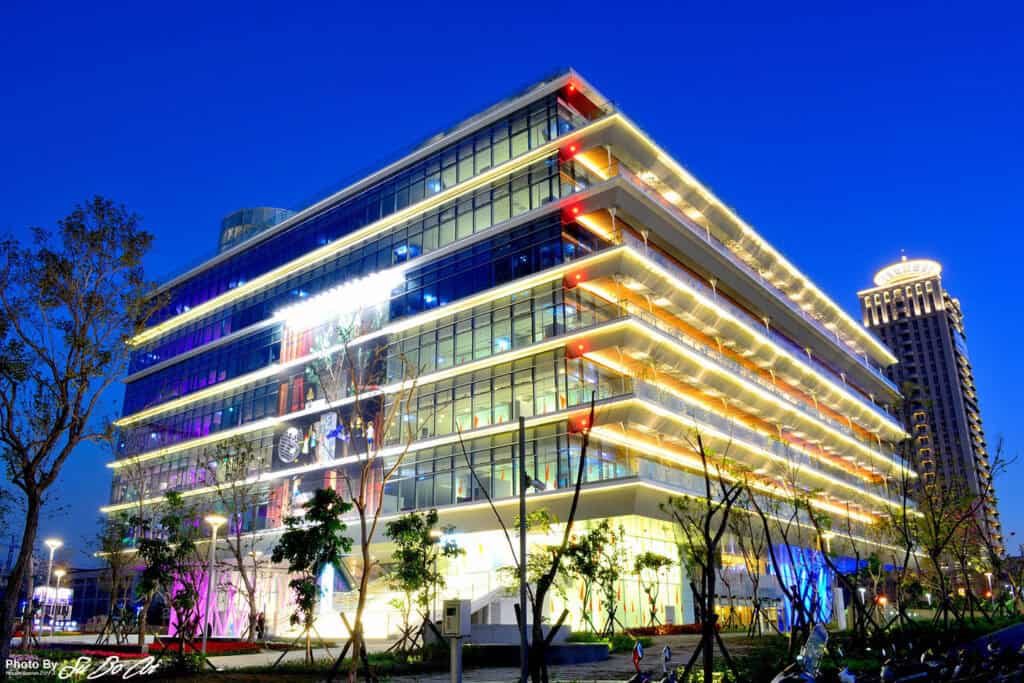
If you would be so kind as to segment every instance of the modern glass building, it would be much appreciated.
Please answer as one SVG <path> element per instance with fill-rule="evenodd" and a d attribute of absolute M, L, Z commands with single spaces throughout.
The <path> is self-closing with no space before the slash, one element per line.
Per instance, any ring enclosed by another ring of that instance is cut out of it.
<path fill-rule="evenodd" d="M 222 252 L 161 288 L 169 301 L 133 343 L 108 513 L 156 503 L 170 489 L 213 506 L 209 463 L 220 441 L 242 435 L 263 455 L 251 476 L 261 487 L 263 503 L 242 524 L 270 550 L 283 523 L 319 487 L 336 486 L 359 464 L 354 443 L 377 440 L 389 465 L 402 460 L 378 496 L 385 518 L 435 506 L 467 554 L 447 564 L 449 595 L 472 599 L 476 622 L 515 623 L 499 569 L 513 563 L 482 488 L 512 522 L 521 465 L 547 488 L 528 498 L 565 518 L 591 395 L 597 399 L 580 512 L 581 528 L 607 518 L 623 526 L 627 553 L 650 549 L 677 560 L 677 537 L 658 503 L 702 490 L 693 433 L 751 474 L 767 496 L 800 488 L 820 513 L 850 520 L 865 535 L 898 501 L 889 484 L 907 470 L 893 445 L 906 435 L 887 408 L 899 395 L 882 370 L 896 360 L 891 352 L 579 75 L 571 70 L 531 87 L 435 137 L 407 156 Z M 371 414 L 350 434 L 336 426 L 352 422 L 352 396 L 332 393 L 311 366 L 322 354 L 322 335 L 342 320 L 351 327 L 349 346 L 379 361 L 366 368 L 382 411 L 402 392 L 402 358 L 417 368 L 416 398 L 401 406 L 401 429 L 382 430 Z M 290 612 L 284 573 L 273 568 L 260 577 L 269 629 L 282 632 Z M 679 565 L 662 577 L 665 615 L 692 622 L 685 572 Z M 646 622 L 647 609 L 635 578 L 626 573 L 618 613 L 625 623 Z M 368 633 L 382 636 L 396 624 L 383 582 L 376 579 Z M 218 632 L 239 631 L 244 620 L 230 600 L 219 601 Z M 580 623 L 580 602 L 571 591 L 550 606 Z M 516 404 L 526 418 L 527 448 L 523 460 L 516 451 Z M 459 430 L 476 473 L 473 478 L 458 444 Z M 386 562 L 388 547 L 381 534 L 379 556 Z M 344 594 L 326 602 L 344 609 Z"/>

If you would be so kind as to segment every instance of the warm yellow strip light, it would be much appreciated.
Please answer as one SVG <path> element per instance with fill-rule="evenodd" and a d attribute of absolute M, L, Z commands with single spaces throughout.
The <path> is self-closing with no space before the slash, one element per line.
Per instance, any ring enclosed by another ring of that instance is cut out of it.
<path fill-rule="evenodd" d="M 119 469 L 129 465 L 145 462 L 192 448 L 204 446 L 264 428 L 270 427 L 280 423 L 283 419 L 278 416 L 274 416 L 242 425 L 238 427 L 202 437 L 181 442 L 135 456 L 121 459 L 107 463 L 106 467 L 113 469 Z"/>
<path fill-rule="evenodd" d="M 584 215 L 575 216 L 574 220 L 607 241 L 612 242 L 614 241 L 614 235 L 599 225 L 591 218 Z"/>
<path fill-rule="evenodd" d="M 638 439 L 632 439 L 599 425 L 591 431 L 594 436 L 631 449 L 636 450 L 680 464 L 698 474 L 703 474 L 703 464 L 699 457 L 648 444 Z M 854 512 L 815 497 L 808 500 L 812 506 L 830 512 L 847 516 L 856 521 L 867 524 L 875 524 L 878 520 L 875 516 Z M 772 485 L 756 480 L 748 483 L 757 490 L 775 497 L 780 497 L 786 493 L 783 485 Z M 734 474 L 723 470 L 721 475 L 728 481 L 734 482 L 739 480 Z"/>
<path fill-rule="evenodd" d="M 337 254 L 354 244 L 461 195 L 469 193 L 484 185 L 536 162 L 558 151 L 565 142 L 564 138 L 559 138 L 521 156 L 499 165 L 477 176 L 373 223 L 261 275 L 230 291 L 196 306 L 136 335 L 129 343 L 134 347 L 159 337 L 176 328 L 268 286 L 276 281 Z M 617 115 L 611 115 L 573 131 L 569 135 L 576 137 L 600 130 L 617 119 Z"/>
<path fill-rule="evenodd" d="M 604 287 L 592 282 L 582 282 L 579 286 L 589 292 L 607 301 L 612 303 L 616 302 L 617 298 L 614 294 L 608 291 Z M 717 307 L 707 305 L 706 300 L 698 294 L 694 293 L 694 297 L 697 303 L 712 309 L 712 312 L 723 317 L 726 315 L 724 311 L 720 311 Z M 862 409 L 863 407 L 852 394 L 848 396 L 844 393 L 840 394 L 854 404 L 858 409 Z M 746 331 L 757 340 L 759 337 L 748 327 L 744 325 L 742 329 Z M 637 257 L 636 253 L 627 247 L 627 252 L 630 256 Z M 773 346 L 773 348 L 778 349 L 771 341 L 764 337 L 765 342 Z M 671 284 L 677 284 L 678 280 L 670 279 Z M 694 343 L 703 344 L 700 340 L 694 339 Z M 650 270 L 655 270 L 654 264 L 651 264 Z M 801 362 L 797 361 L 798 367 L 803 367 Z M 713 349 L 711 350 L 717 353 L 721 353 L 720 351 Z M 827 383 L 838 388 L 830 382 Z M 683 334 L 683 329 L 678 331 Z M 828 381 L 822 378 L 822 381 Z M 884 422 L 881 423 L 885 426 Z"/>
<path fill-rule="evenodd" d="M 673 396 L 686 404 L 701 410 L 713 412 L 708 406 L 699 405 L 697 401 L 672 387 L 656 380 L 644 379 L 642 381 Z M 607 357 L 601 352 L 589 352 L 584 354 L 586 358 L 624 376 L 635 377 L 634 373 L 628 368 Z M 825 465 L 859 476 L 854 472 L 849 472 L 839 465 L 820 455 L 809 451 L 795 444 L 789 443 L 789 447 Z M 757 433 L 753 428 L 734 417 L 726 414 L 721 414 L 722 418 L 743 429 Z M 665 415 L 679 422 L 680 418 L 671 413 Z M 641 399 L 636 400 L 651 406 L 650 403 Z M 821 472 L 821 476 L 832 479 L 827 475 Z M 843 481 L 843 485 L 852 486 Z M 814 473 L 818 470 L 807 470 Z M 778 457 L 771 453 L 771 457 Z M 716 433 L 722 433 L 716 429 Z M 772 438 L 765 434 L 766 438 Z"/>
<path fill-rule="evenodd" d="M 584 490 L 590 494 L 598 494 L 604 492 L 614 492 L 631 488 L 638 488 L 668 496 L 679 496 L 699 500 L 703 498 L 695 494 L 637 478 L 627 481 L 618 481 L 587 483 Z M 464 514 L 490 509 L 490 503 L 482 501 L 437 506 L 439 513 L 443 516 L 452 513 Z M 574 488 L 565 488 L 530 494 L 529 499 L 531 503 L 543 503 L 574 496 Z M 864 543 L 871 546 L 902 552 L 903 548 L 879 542 L 876 540 L 844 533 L 830 536 Z M 815 532 L 813 524 L 788 519 L 766 512 L 766 517 L 776 522 L 789 524 Z M 285 527 L 278 527 L 273 529 L 264 529 L 244 534 L 244 538 L 270 536 L 282 533 Z M 518 498 L 503 498 L 494 501 L 495 508 L 504 508 L 518 505 Z M 405 513 L 396 512 L 381 514 L 381 525 L 389 520 L 396 519 Z M 734 511 L 752 515 L 756 513 L 742 506 L 736 506 Z M 122 551 L 126 554 L 133 554 L 137 549 L 132 548 Z M 137 506 L 138 502 L 127 505 Z M 102 556 L 102 552 L 95 555 Z"/>
<path fill-rule="evenodd" d="M 319 355 L 336 353 L 346 346 L 353 347 L 382 336 L 398 333 L 472 308 L 564 277 L 566 273 L 590 266 L 620 254 L 626 247 L 618 247 L 602 251 L 483 292 L 431 310 L 389 324 L 376 331 L 354 338 L 345 344 L 340 344 L 281 363 L 269 366 L 123 417 L 114 422 L 115 426 L 122 427 L 177 408 L 221 394 L 248 383 L 272 376 L 290 368 L 301 365 Z"/>
<path fill-rule="evenodd" d="M 600 167 L 587 157 L 585 153 L 573 157 L 573 159 L 600 178 L 602 180 L 607 180 L 610 176 L 608 170 Z"/>
<path fill-rule="evenodd" d="M 689 296 L 715 315 L 726 319 L 743 329 L 756 341 L 768 347 L 777 354 L 786 356 L 798 367 L 816 380 L 836 391 L 859 409 L 864 410 L 860 400 L 851 394 L 848 389 L 839 386 L 794 355 L 764 335 L 681 280 L 652 260 L 647 258 L 632 248 L 626 247 L 627 255 L 638 261 L 643 268 L 656 274 L 670 283 L 679 291 Z M 893 417 L 888 421 L 871 409 L 865 411 L 875 418 L 881 426 L 889 429 L 899 439 L 905 438 L 906 434 Z M 587 287 L 589 283 L 581 283 L 581 287 Z"/>
<path fill-rule="evenodd" d="M 428 210 L 436 205 L 532 163 L 554 152 L 565 142 L 560 138 L 523 156 L 500 165 L 460 185 L 455 186 L 404 210 L 311 252 L 287 264 L 262 275 L 227 293 L 199 305 L 137 335 L 129 342 L 134 346 L 140 345 L 213 310 L 254 292 L 293 272 L 322 260 L 375 233 L 387 229 L 413 215 Z M 620 114 L 615 113 L 572 132 L 573 136 L 581 137 L 615 123 L 621 123 L 626 129 L 658 155 L 659 159 L 678 173 L 682 178 L 700 191 L 746 231 L 753 235 L 764 249 L 769 251 L 787 268 L 847 323 L 858 337 L 889 363 L 898 362 L 892 353 L 865 331 L 828 297 L 708 190 L 687 171 L 652 141 L 638 128 Z"/>
<path fill-rule="evenodd" d="M 703 435 L 710 435 L 731 445 L 735 445 L 753 454 L 782 464 L 787 467 L 793 468 L 799 474 L 805 473 L 834 485 L 844 488 L 882 504 L 893 507 L 901 507 L 901 503 L 878 495 L 866 489 L 834 477 L 815 468 L 803 467 L 788 461 L 784 458 L 761 447 L 723 432 L 713 427 L 687 416 L 688 420 L 651 402 L 641 399 L 634 399 L 643 407 L 660 416 L 692 429 Z M 801 449 L 795 448 L 801 452 L 806 452 Z"/>
<path fill-rule="evenodd" d="M 629 324 L 627 319 L 617 319 L 602 324 L 555 337 L 527 347 L 498 354 L 419 377 L 414 380 L 406 380 L 363 392 L 360 396 L 361 400 L 382 395 L 387 395 L 411 389 L 414 383 L 419 388 L 457 376 L 470 373 L 496 365 L 540 354 L 547 351 L 563 347 L 579 337 L 614 331 Z M 146 461 L 195 446 L 205 445 L 262 427 L 275 425 L 281 422 L 319 413 L 354 403 L 356 396 L 351 396 L 325 404 L 321 404 L 281 416 L 271 417 L 250 425 L 175 444 L 155 451 L 117 460 L 107 464 L 109 468 L 118 469 L 134 463 Z"/>
<path fill-rule="evenodd" d="M 898 362 L 897 358 L 883 345 L 865 330 L 827 295 L 814 285 L 812 281 L 787 260 L 749 225 L 699 181 L 628 119 L 619 115 L 615 115 L 620 123 L 638 139 L 657 155 L 659 161 L 667 165 L 680 176 L 682 180 L 698 191 L 708 202 L 713 204 L 758 243 L 759 247 L 770 253 L 777 262 L 816 296 L 838 317 L 847 325 L 849 333 L 873 350 L 877 356 L 884 359 L 891 364 Z"/>
<path fill-rule="evenodd" d="M 824 430 L 839 439 L 853 446 L 870 457 L 883 463 L 889 468 L 899 467 L 914 476 L 913 471 L 904 465 L 894 461 L 871 449 L 856 439 L 839 431 L 824 421 L 820 421 L 807 414 L 744 377 L 731 372 L 706 358 L 698 352 L 687 347 L 666 333 L 654 329 L 634 318 L 628 318 L 630 325 L 653 340 L 672 347 L 689 360 L 704 369 L 710 371 L 732 382 L 740 385 L 750 393 L 774 404 L 786 412 L 802 421 Z"/>

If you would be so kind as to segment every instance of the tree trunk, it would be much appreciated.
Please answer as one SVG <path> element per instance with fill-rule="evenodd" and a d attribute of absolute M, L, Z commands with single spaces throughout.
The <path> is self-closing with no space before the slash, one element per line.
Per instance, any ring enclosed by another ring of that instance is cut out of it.
<path fill-rule="evenodd" d="M 258 615 L 256 611 L 256 601 L 254 592 L 249 592 L 248 597 L 249 615 L 248 638 L 248 642 L 253 643 L 256 641 L 257 632 Z"/>
<path fill-rule="evenodd" d="M 358 677 L 358 672 L 363 656 L 364 647 L 363 627 L 362 620 L 365 608 L 372 559 L 370 555 L 369 540 L 366 533 L 367 523 L 365 509 L 360 506 L 358 509 L 362 533 L 361 553 L 363 566 L 360 578 L 355 617 L 351 635 L 353 648 L 352 663 L 350 667 L 350 679 L 355 681 Z M 371 680 L 368 662 L 365 662 L 366 668 L 366 680 Z"/>
<path fill-rule="evenodd" d="M 705 572 L 704 619 L 702 625 L 703 659 L 704 679 L 705 683 L 713 682 L 714 662 L 715 634 L 715 573 L 710 563 Z M 713 557 L 709 559 L 713 562 Z"/>
<path fill-rule="evenodd" d="M 148 649 L 146 643 L 146 639 L 148 612 L 153 599 L 153 595 L 147 595 L 143 601 L 142 608 L 139 614 L 138 631 L 138 639 L 137 643 L 141 653 L 145 654 Z"/>
<path fill-rule="evenodd" d="M 32 645 L 32 638 L 34 630 L 34 621 L 36 614 L 36 608 L 35 603 L 31 596 L 33 596 L 35 586 L 34 582 L 36 569 L 36 559 L 34 555 L 29 559 L 29 568 L 26 574 L 25 590 L 28 597 L 26 604 L 23 621 L 23 634 L 21 647 L 26 650 L 30 650 Z M 45 618 L 45 610 L 40 618 Z"/>
<path fill-rule="evenodd" d="M 545 643 L 543 631 L 543 600 L 547 596 L 538 594 L 535 598 L 535 602 L 533 606 L 533 620 L 531 632 L 531 640 L 528 652 L 528 664 L 532 683 L 547 683 L 548 679 L 546 660 Z"/>
<path fill-rule="evenodd" d="M 17 560 L 8 579 L 8 587 L 17 587 L 13 590 L 7 590 L 0 606 L 0 680 L 7 680 L 6 665 L 11 647 L 11 638 L 15 613 L 18 603 L 20 588 L 24 582 L 29 569 L 36 537 L 41 503 L 37 497 L 30 495 L 27 502 L 25 522 Z M 32 596 L 28 595 L 30 605 Z"/>

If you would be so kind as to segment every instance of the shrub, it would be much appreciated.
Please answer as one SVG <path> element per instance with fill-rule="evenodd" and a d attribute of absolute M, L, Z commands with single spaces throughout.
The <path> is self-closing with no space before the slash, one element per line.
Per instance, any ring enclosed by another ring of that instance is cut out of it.
<path fill-rule="evenodd" d="M 613 653 L 626 651 L 630 651 L 638 640 L 645 648 L 650 646 L 653 642 L 652 638 L 642 635 L 636 635 L 629 631 L 614 634 L 611 639 L 592 632 L 574 632 L 569 635 L 566 642 L 577 643 L 604 643 L 609 647 L 609 651 Z"/>
<path fill-rule="evenodd" d="M 657 636 L 691 634 L 700 634 L 702 626 L 699 622 L 691 624 L 665 624 L 654 626 L 639 627 L 627 629 L 626 632 L 635 636 Z M 716 623 L 716 630 L 720 630 L 720 626 Z"/>

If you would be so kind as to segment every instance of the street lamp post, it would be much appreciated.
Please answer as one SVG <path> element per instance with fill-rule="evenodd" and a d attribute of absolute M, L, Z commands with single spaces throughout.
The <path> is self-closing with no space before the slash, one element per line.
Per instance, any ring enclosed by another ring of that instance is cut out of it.
<path fill-rule="evenodd" d="M 49 598 L 49 593 L 51 585 L 54 554 L 56 550 L 63 546 L 63 542 L 59 539 L 52 538 L 44 540 L 44 544 L 49 550 L 49 558 L 46 585 L 46 589 L 44 593 L 45 598 Z M 48 599 L 43 606 L 44 610 L 43 617 L 45 618 Z M 30 603 L 33 596 L 28 596 Z"/>
<path fill-rule="evenodd" d="M 56 578 L 56 585 L 54 599 L 54 605 L 53 614 L 51 618 L 51 633 L 55 635 L 56 629 L 57 604 L 59 600 L 59 592 L 61 581 L 66 572 L 63 568 L 58 568 L 53 571 L 53 574 Z"/>
<path fill-rule="evenodd" d="M 208 562 L 207 587 L 205 604 L 203 633 L 201 651 L 204 658 L 207 651 L 208 632 L 212 627 L 212 621 L 210 617 L 211 600 L 215 585 L 215 550 L 217 538 L 217 534 L 219 527 L 228 521 L 224 516 L 217 514 L 209 514 L 203 520 L 210 525 L 212 532 Z"/>
<path fill-rule="evenodd" d="M 546 488 L 543 483 L 529 476 L 526 469 L 526 436 L 525 419 L 523 415 L 521 406 L 517 401 L 516 408 L 518 415 L 518 449 L 520 470 L 519 483 L 519 525 L 520 543 L 519 574 L 520 584 L 519 588 L 520 656 L 520 683 L 526 683 L 528 675 L 527 602 L 527 559 L 526 555 L 527 537 L 526 493 L 528 488 L 532 487 L 538 491 L 542 491 Z"/>
<path fill-rule="evenodd" d="M 438 576 L 438 549 L 434 547 L 433 572 L 435 579 L 433 587 L 433 601 L 431 607 L 431 623 L 436 622 L 437 610 L 438 588 L 437 574 Z M 440 541 L 444 533 L 440 529 L 433 528 L 429 530 L 429 535 L 435 547 Z"/>
<path fill-rule="evenodd" d="M 994 597 L 992 585 L 992 578 L 993 574 L 990 570 L 984 573 L 987 580 L 988 588 L 988 595 L 990 602 L 994 602 Z"/>

